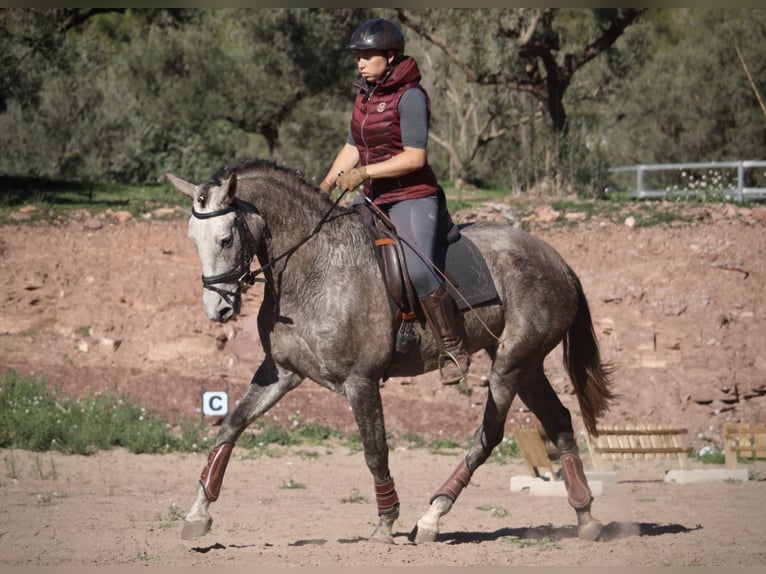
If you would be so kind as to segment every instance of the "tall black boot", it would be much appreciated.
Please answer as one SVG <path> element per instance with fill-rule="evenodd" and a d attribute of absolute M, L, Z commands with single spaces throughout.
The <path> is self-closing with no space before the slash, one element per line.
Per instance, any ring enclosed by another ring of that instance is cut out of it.
<path fill-rule="evenodd" d="M 440 347 L 439 368 L 442 384 L 449 385 L 465 382 L 470 360 L 469 356 L 465 349 L 458 329 L 455 303 L 443 284 L 420 301 L 427 321 Z"/>

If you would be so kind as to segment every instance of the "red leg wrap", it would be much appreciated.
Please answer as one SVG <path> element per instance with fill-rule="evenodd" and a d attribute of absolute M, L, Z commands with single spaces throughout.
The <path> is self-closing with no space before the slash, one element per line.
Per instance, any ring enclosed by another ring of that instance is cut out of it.
<path fill-rule="evenodd" d="M 454 502 L 462 491 L 468 484 L 471 477 L 471 473 L 464 458 L 452 474 L 442 486 L 431 498 L 429 502 L 430 504 L 439 496 L 446 496 Z"/>
<path fill-rule="evenodd" d="M 587 482 L 581 459 L 577 456 L 573 454 L 562 454 L 560 458 L 566 490 L 568 494 L 568 500 L 573 509 L 580 510 L 588 508 L 592 500 L 592 495 Z"/>
<path fill-rule="evenodd" d="M 389 478 L 388 480 L 380 482 L 376 480 L 374 482 L 377 505 L 379 515 L 388 514 L 398 511 L 399 501 L 395 488 L 394 482 L 392 478 Z"/>
<path fill-rule="evenodd" d="M 207 464 L 203 470 L 200 479 L 200 483 L 204 490 L 205 496 L 209 501 L 214 502 L 219 496 L 223 478 L 230 456 L 234 446 L 233 442 L 224 442 L 211 450 L 208 459 Z"/>

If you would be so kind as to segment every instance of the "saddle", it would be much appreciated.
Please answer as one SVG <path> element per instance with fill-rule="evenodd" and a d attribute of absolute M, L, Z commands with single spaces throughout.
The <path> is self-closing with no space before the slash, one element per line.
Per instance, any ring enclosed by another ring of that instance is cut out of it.
<path fill-rule="evenodd" d="M 484 258 L 472 241 L 460 232 L 465 226 L 458 226 L 452 220 L 446 206 L 446 198 L 440 189 L 439 200 L 439 233 L 438 244 L 441 252 L 435 264 L 446 279 L 447 288 L 459 311 L 496 301 L 498 296 Z M 360 211 L 375 251 L 389 297 L 389 301 L 401 322 L 424 320 L 417 295 L 412 287 L 401 242 L 395 228 L 367 205 L 360 205 L 355 208 Z"/>

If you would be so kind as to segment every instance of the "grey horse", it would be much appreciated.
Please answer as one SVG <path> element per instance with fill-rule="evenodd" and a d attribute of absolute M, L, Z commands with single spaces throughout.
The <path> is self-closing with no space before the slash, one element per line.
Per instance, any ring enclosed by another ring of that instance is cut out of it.
<path fill-rule="evenodd" d="M 223 420 L 199 482 L 196 498 L 185 520 L 181 537 L 192 540 L 209 532 L 212 522 L 209 506 L 219 495 L 225 470 L 235 442 L 248 425 L 275 405 L 284 395 L 307 379 L 347 397 L 361 436 L 365 460 L 373 479 L 379 519 L 370 539 L 393 544 L 392 527 L 399 515 L 399 500 L 391 473 L 379 382 L 390 376 L 415 376 L 438 368 L 439 348 L 429 329 L 417 324 L 418 346 L 406 355 L 394 350 L 398 315 L 387 299 L 388 295 L 369 235 L 358 209 L 345 208 L 305 180 L 298 172 L 265 160 L 240 160 L 235 166 L 222 168 L 208 183 L 196 185 L 166 173 L 172 184 L 194 202 L 187 232 L 198 249 L 203 273 L 203 305 L 208 319 L 224 322 L 238 315 L 243 287 L 257 280 L 264 282 L 264 297 L 258 315 L 258 328 L 265 355 L 240 403 Z M 487 399 L 482 422 L 465 457 L 430 499 L 430 505 L 409 536 L 417 543 L 437 540 L 440 517 L 448 512 L 473 475 L 503 438 L 507 413 L 516 394 L 531 409 L 558 450 L 569 503 L 576 512 L 579 537 L 597 540 L 603 525 L 591 515 L 592 497 L 580 458 L 569 411 L 561 404 L 543 370 L 543 360 L 562 341 L 564 364 L 571 378 L 587 430 L 596 435 L 596 422 L 614 398 L 611 387 L 611 366 L 602 361 L 585 295 L 575 273 L 551 246 L 529 233 L 505 224 L 476 223 L 461 230 L 482 252 L 498 295 L 494 303 L 460 311 L 459 321 L 469 354 L 484 349 L 491 359 Z M 259 268 L 251 271 L 251 261 L 258 259 Z"/>

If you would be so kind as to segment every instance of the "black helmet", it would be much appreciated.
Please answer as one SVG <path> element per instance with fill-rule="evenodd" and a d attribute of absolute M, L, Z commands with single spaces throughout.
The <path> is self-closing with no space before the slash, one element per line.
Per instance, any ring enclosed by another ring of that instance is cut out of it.
<path fill-rule="evenodd" d="M 400 28 L 393 22 L 389 20 L 380 18 L 374 18 L 364 22 L 355 29 L 346 48 L 352 50 L 375 50 L 386 51 L 390 50 L 403 53 L 404 49 L 404 36 Z"/>

